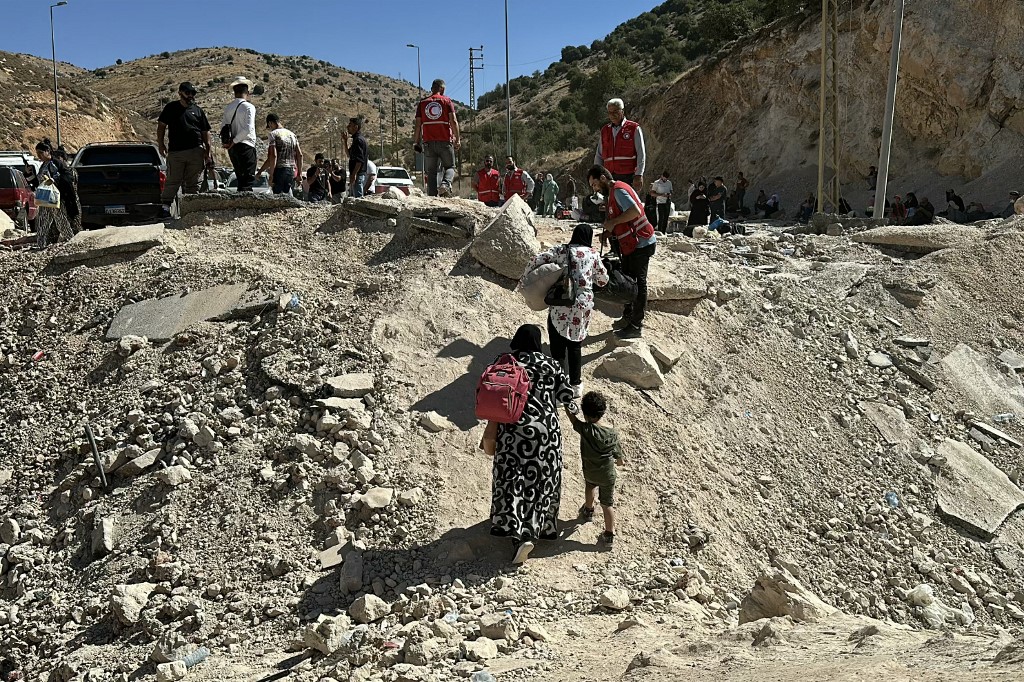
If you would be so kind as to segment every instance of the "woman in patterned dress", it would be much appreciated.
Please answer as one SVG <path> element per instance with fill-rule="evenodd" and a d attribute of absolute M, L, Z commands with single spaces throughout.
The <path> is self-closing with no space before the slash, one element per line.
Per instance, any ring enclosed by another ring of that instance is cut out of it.
<path fill-rule="evenodd" d="M 535 256 L 527 268 L 527 272 L 545 263 L 555 263 L 565 266 L 571 250 L 573 267 L 572 275 L 578 284 L 576 302 L 568 307 L 550 306 L 547 324 L 551 353 L 569 376 L 575 398 L 582 397 L 582 342 L 586 339 L 594 303 L 593 286 L 601 287 L 608 284 L 609 277 L 598 252 L 592 248 L 593 226 L 584 223 L 576 226 L 568 244 L 556 246 Z"/>
<path fill-rule="evenodd" d="M 525 562 L 537 539 L 556 540 L 561 488 L 562 458 L 562 441 L 555 403 L 566 404 L 572 401 L 573 394 L 567 377 L 557 362 L 542 352 L 541 329 L 535 325 L 523 325 L 517 331 L 510 344 L 513 355 L 525 368 L 530 380 L 530 390 L 524 411 L 518 424 L 498 424 L 497 443 L 493 467 L 491 518 L 491 535 L 513 538 L 515 551 L 513 563 L 521 564 Z"/>
<path fill-rule="evenodd" d="M 38 173 L 39 184 L 43 183 L 44 179 L 51 179 L 60 193 L 60 206 L 56 208 L 39 207 L 36 222 L 37 246 L 42 249 L 53 243 L 70 240 L 80 229 L 81 210 L 77 193 L 77 175 L 67 162 L 62 148 L 58 151 L 53 148 L 49 138 L 44 138 L 35 148 L 37 157 L 42 163 Z"/>

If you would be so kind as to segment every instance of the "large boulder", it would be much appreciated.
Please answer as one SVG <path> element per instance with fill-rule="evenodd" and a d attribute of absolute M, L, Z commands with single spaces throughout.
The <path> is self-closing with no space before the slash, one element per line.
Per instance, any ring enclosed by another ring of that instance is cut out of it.
<path fill-rule="evenodd" d="M 150 596 L 157 586 L 153 583 L 144 582 L 132 584 L 120 584 L 115 586 L 110 598 L 112 610 L 118 621 L 125 625 L 133 625 L 139 621 L 142 609 L 147 605 Z"/>
<path fill-rule="evenodd" d="M 740 605 L 739 620 L 740 624 L 766 618 L 790 616 L 795 622 L 815 622 L 835 613 L 836 609 L 830 606 L 804 587 L 791 573 L 784 569 L 779 568 L 758 578 L 754 587 Z"/>
<path fill-rule="evenodd" d="M 511 279 L 519 279 L 532 258 L 541 248 L 533 222 L 532 213 L 524 201 L 516 194 L 503 205 L 500 212 L 475 239 L 471 245 L 470 252 L 480 263 L 492 270 Z"/>
<path fill-rule="evenodd" d="M 664 384 L 664 376 L 656 360 L 645 342 L 635 342 L 619 348 L 607 355 L 598 368 L 606 376 L 625 381 L 639 388 L 646 389 L 657 388 Z"/>

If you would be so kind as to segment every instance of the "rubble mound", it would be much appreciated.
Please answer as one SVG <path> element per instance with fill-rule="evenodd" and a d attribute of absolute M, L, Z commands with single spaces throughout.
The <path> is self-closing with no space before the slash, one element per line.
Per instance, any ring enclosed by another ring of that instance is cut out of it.
<path fill-rule="evenodd" d="M 898 665 L 932 672 L 935 679 L 973 679 L 1024 630 L 1021 414 L 1017 414 L 1024 329 L 1017 292 L 1024 286 L 1024 235 L 1015 219 L 984 226 L 983 237 L 911 259 L 896 258 L 844 236 L 784 234 L 771 225 L 749 224 L 748 235 L 664 238 L 652 265 L 665 275 L 658 293 L 680 307 L 647 312 L 641 341 L 609 347 L 615 310 L 599 304 L 583 349 L 585 389 L 604 393 L 610 407 L 602 423 L 618 430 L 625 457 L 616 488 L 617 537 L 610 551 L 597 544 L 602 524 L 576 517 L 584 486 L 577 435 L 563 419 L 564 461 L 560 538 L 539 545 L 523 569 L 511 568 L 511 542 L 488 534 L 492 461 L 478 449 L 484 426 L 474 418 L 473 393 L 479 376 L 522 322 L 544 323 L 507 281 L 490 275 L 473 257 L 488 231 L 460 240 L 434 230 L 397 228 L 345 205 L 253 215 L 246 211 L 192 214 L 131 260 L 87 260 L 62 270 L 49 267 L 55 250 L 0 252 L 0 278 L 9 284 L 0 319 L 0 664 L 31 679 L 264 679 L 288 670 L 299 680 L 454 680 L 486 672 L 498 679 L 701 679 L 711 661 L 725 670 L 742 659 L 768 679 L 796 660 L 827 679 L 840 646 L 858 650 L 843 666 Z M 569 224 L 536 218 L 507 262 L 568 239 Z M 934 626 L 972 635 L 931 641 Z M 450 216 L 429 199 L 402 202 Z"/>

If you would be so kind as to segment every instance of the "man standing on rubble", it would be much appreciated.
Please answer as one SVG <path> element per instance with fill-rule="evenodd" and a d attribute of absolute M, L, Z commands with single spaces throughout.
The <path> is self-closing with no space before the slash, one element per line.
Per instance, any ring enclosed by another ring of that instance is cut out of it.
<path fill-rule="evenodd" d="M 272 169 L 272 190 L 274 194 L 291 194 L 293 189 L 296 177 L 301 171 L 302 165 L 302 151 L 296 136 L 289 130 L 281 125 L 278 115 L 274 113 L 269 113 L 266 118 L 266 126 L 269 131 L 267 159 L 257 171 L 257 176 Z"/>
<path fill-rule="evenodd" d="M 235 98 L 225 109 L 222 118 L 222 146 L 227 150 L 235 173 L 237 184 L 237 192 L 251 192 L 256 178 L 257 162 L 256 150 L 257 138 L 255 129 L 256 107 L 248 101 L 252 84 L 248 78 L 238 77 L 231 84 Z"/>
<path fill-rule="evenodd" d="M 213 159 L 210 135 L 211 126 L 204 111 L 195 102 L 197 90 L 190 82 L 182 82 L 178 89 L 178 100 L 167 104 L 162 111 L 158 120 L 157 136 L 160 153 L 166 158 L 167 174 L 161 201 L 168 208 L 174 200 L 179 189 L 183 187 L 186 194 L 199 193 L 202 176 L 207 163 Z M 169 134 L 169 144 L 165 144 L 165 133 Z"/>
<path fill-rule="evenodd" d="M 444 94 L 446 85 L 444 79 L 435 79 L 432 84 L 431 94 L 418 103 L 415 116 L 414 150 L 424 152 L 424 171 L 426 175 L 428 187 L 428 195 L 447 197 L 452 196 L 452 182 L 455 176 L 455 153 L 460 147 L 460 130 L 453 101 Z M 438 176 L 442 171 L 444 175 L 439 187 Z"/>
<path fill-rule="evenodd" d="M 506 171 L 502 179 L 502 198 L 505 200 L 509 199 L 513 194 L 517 194 L 522 198 L 524 202 L 528 202 L 535 188 L 535 182 L 528 172 L 523 169 L 518 168 L 512 156 L 506 157 Z"/>
<path fill-rule="evenodd" d="M 501 177 L 499 171 L 495 169 L 493 156 L 489 155 L 484 159 L 484 166 L 473 175 L 472 187 L 477 193 L 478 200 L 488 206 L 495 207 L 500 206 L 500 187 Z"/>
<path fill-rule="evenodd" d="M 594 165 L 607 168 L 615 180 L 631 184 L 635 190 L 643 190 L 643 178 L 646 160 L 645 146 L 642 131 L 638 123 L 625 119 L 623 99 L 613 98 L 607 102 L 606 106 L 609 122 L 602 128 L 595 155 Z"/>
<path fill-rule="evenodd" d="M 349 160 L 348 177 L 349 181 L 348 190 L 348 196 L 356 198 L 363 197 L 369 158 L 368 145 L 361 132 L 363 121 L 361 117 L 351 117 L 347 125 L 347 132 L 342 134 L 343 143 L 347 144 L 346 151 Z M 351 134 L 351 144 L 347 143 Z"/>

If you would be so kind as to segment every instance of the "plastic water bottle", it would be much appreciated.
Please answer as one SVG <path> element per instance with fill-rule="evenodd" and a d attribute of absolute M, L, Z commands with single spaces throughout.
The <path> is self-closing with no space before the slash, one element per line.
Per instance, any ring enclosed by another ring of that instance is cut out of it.
<path fill-rule="evenodd" d="M 470 678 L 471 682 L 497 682 L 496 678 L 489 672 L 485 671 L 477 671 Z"/>
<path fill-rule="evenodd" d="M 191 668 L 205 660 L 210 655 L 210 651 L 205 647 L 200 647 L 199 649 L 181 659 L 186 668 Z"/>
<path fill-rule="evenodd" d="M 899 507 L 900 503 L 899 496 L 894 492 L 889 492 L 885 493 L 884 498 L 887 502 L 891 508 L 895 508 Z"/>
<path fill-rule="evenodd" d="M 1016 415 L 1013 413 L 1002 413 L 994 416 L 993 419 L 994 423 L 1004 424 L 1012 422 L 1016 419 Z"/>

